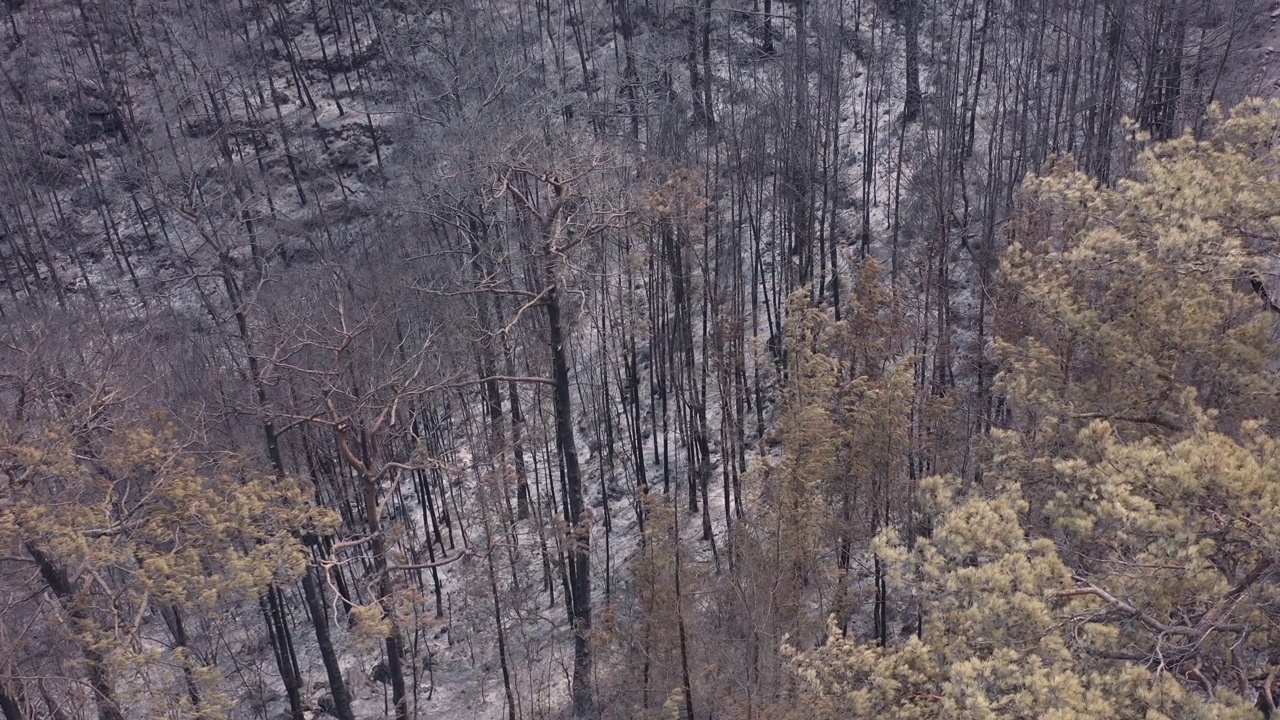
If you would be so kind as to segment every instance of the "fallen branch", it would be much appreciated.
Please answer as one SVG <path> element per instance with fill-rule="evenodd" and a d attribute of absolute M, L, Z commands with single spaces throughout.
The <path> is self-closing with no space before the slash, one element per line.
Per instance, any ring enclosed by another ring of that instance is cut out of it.
<path fill-rule="evenodd" d="M 473 556 L 471 548 L 467 548 L 452 557 L 445 558 L 432 562 L 408 565 L 392 565 L 387 567 L 387 571 L 412 571 L 437 568 L 451 564 L 465 557 Z"/>
<path fill-rule="evenodd" d="M 1137 424 L 1153 425 L 1174 432 L 1180 432 L 1186 429 L 1181 426 L 1154 415 L 1144 416 L 1136 416 L 1122 415 L 1094 412 L 1096 413 L 1084 413 L 1072 415 L 1072 419 L 1091 420 L 1101 420 L 1123 422 Z"/>

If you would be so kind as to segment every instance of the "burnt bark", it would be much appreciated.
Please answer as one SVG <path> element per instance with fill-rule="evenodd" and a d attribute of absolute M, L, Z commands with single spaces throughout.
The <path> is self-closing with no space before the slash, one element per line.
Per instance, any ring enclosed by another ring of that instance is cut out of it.
<path fill-rule="evenodd" d="M 42 578 L 57 599 L 59 604 L 78 630 L 91 631 L 97 624 L 90 616 L 85 599 L 75 591 L 73 584 L 63 568 L 31 542 L 24 542 L 25 548 L 36 564 Z M 86 643 L 81 642 L 81 651 L 85 660 L 89 686 L 92 690 L 99 720 L 125 720 L 115 699 L 113 681 L 102 653 L 92 642 Z"/>

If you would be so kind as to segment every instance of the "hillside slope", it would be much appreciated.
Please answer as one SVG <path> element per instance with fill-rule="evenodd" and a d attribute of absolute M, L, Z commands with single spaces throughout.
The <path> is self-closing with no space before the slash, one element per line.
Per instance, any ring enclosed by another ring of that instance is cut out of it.
<path fill-rule="evenodd" d="M 1129 175 L 1150 142 L 1215 131 L 1210 107 L 1273 91 L 1275 10 L 1261 0 L 1006 2 L 1002 0 L 536 0 L 531 3 L 464 0 L 9 0 L 0 27 L 0 468 L 0 646 L 0 706 L 6 718 L 311 717 L 756 717 L 791 706 L 797 680 L 783 640 L 802 651 L 824 643 L 833 612 L 846 632 L 890 645 L 920 629 L 920 599 L 889 590 L 886 562 L 870 543 L 884 529 L 926 537 L 922 479 L 945 474 L 977 487 L 992 472 L 990 434 L 1007 420 L 1007 392 L 997 389 L 996 335 L 1007 331 L 997 263 L 1018 232 L 1022 182 L 1065 154 L 1105 189 Z M 1260 271 L 1245 279 L 1264 295 L 1275 279 Z"/>

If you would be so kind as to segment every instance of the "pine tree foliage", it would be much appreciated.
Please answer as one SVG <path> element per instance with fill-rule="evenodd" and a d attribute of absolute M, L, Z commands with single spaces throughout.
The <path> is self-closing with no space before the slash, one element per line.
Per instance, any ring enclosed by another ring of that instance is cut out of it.
<path fill-rule="evenodd" d="M 163 416 L 135 419 L 120 417 L 125 400 L 110 393 L 96 399 L 92 414 L 25 432 L 14 430 L 0 447 L 0 464 L 7 479 L 0 500 L 0 546 L 9 558 L 29 556 L 55 605 L 37 613 L 44 622 L 31 631 L 51 642 L 61 637 L 80 647 L 101 718 L 126 707 L 143 708 L 153 716 L 223 718 L 234 707 L 218 667 L 208 664 L 181 643 L 156 642 L 148 619 L 163 617 L 171 632 L 179 614 L 216 615 L 235 607 L 252 607 L 272 582 L 299 577 L 308 562 L 300 535 L 333 531 L 338 517 L 309 503 L 311 491 L 295 478 L 264 476 L 243 458 L 197 452 Z"/>
<path fill-rule="evenodd" d="M 1280 509 L 1275 419 L 1280 390 L 1272 308 L 1262 283 L 1280 224 L 1280 158 L 1273 147 L 1280 116 L 1277 104 L 1250 103 L 1222 118 L 1207 139 L 1184 138 L 1153 146 L 1140 154 L 1135 177 L 1113 190 L 1094 188 L 1079 174 L 1057 170 L 1029 184 L 1028 227 L 1059 228 L 1040 240 L 1014 244 L 1006 260 L 1006 287 L 1017 309 L 1033 308 L 1034 321 L 1006 335 L 999 349 L 1006 370 L 1000 382 L 1009 401 L 1010 430 L 996 434 L 996 460 L 1044 502 L 1037 529 L 1058 536 L 1078 589 L 1096 601 L 1095 615 L 1111 618 L 1116 634 L 1100 642 L 1094 652 L 1176 676 L 1210 699 L 1224 689 L 1247 696 L 1257 692 L 1275 647 L 1274 564 L 1277 558 L 1271 519 Z M 1066 220 L 1062 203 L 1085 208 Z"/>
<path fill-rule="evenodd" d="M 821 631 L 821 617 L 802 616 L 808 586 L 833 587 L 835 612 L 847 617 L 853 547 L 861 547 L 892 521 L 904 521 L 910 513 L 912 491 L 906 471 L 908 422 L 912 400 L 912 358 L 902 354 L 901 319 L 895 315 L 890 292 L 878 264 L 872 259 L 861 267 L 840 321 L 834 320 L 826 309 L 814 307 L 806 292 L 794 296 L 788 329 L 789 373 L 784 409 L 777 424 L 783 452 L 776 465 L 768 469 L 762 481 L 763 516 L 758 522 L 761 546 L 773 548 L 771 564 L 784 588 L 782 627 L 797 630 L 802 624 Z M 856 565 L 867 566 L 863 554 L 860 550 Z"/>
<path fill-rule="evenodd" d="M 1175 432 L 1195 424 L 1186 413 L 1184 389 L 1195 389 L 1195 405 L 1220 412 L 1223 422 L 1273 416 L 1278 382 L 1273 368 L 1272 315 L 1268 302 L 1253 289 L 1267 270 L 1280 221 L 1280 158 L 1269 147 L 1277 130 L 1277 106 L 1249 104 L 1222 120 L 1214 135 L 1202 141 L 1189 136 L 1146 149 L 1136 164 L 1135 178 L 1114 189 L 1098 187 L 1064 160 L 1028 183 L 1004 265 L 1004 302 L 998 351 L 1008 371 L 1003 378 L 1012 423 L 1034 430 L 1038 439 L 1069 444 L 1081 421 L 1112 418 L 1139 433 L 1154 429 Z"/>
<path fill-rule="evenodd" d="M 933 477 L 923 490 L 938 519 L 933 535 L 909 550 L 889 531 L 878 542 L 878 550 L 891 561 L 895 581 L 919 594 L 927 621 L 922 635 L 895 647 L 881 648 L 837 637 L 821 648 L 795 657 L 809 718 L 888 718 L 896 720 L 935 718 L 1052 718 L 1060 720 L 1095 718 L 1251 718 L 1252 709 L 1234 695 L 1211 707 L 1168 675 L 1159 677 L 1138 666 L 1101 660 L 1091 654 L 1083 637 L 1106 633 L 1063 619 L 1086 610 L 1087 601 L 1058 590 L 1070 586 L 1072 574 L 1049 539 L 1029 537 L 1019 520 L 1029 508 L 1014 485 L 959 498 L 955 481 Z"/>
<path fill-rule="evenodd" d="M 1280 443 L 1274 423 L 1280 395 L 1274 316 L 1265 281 L 1280 229 L 1280 103 L 1249 103 L 1215 119 L 1205 138 L 1187 136 L 1141 149 L 1132 179 L 1105 188 L 1061 159 L 1026 184 L 1000 274 L 996 421 L 983 486 L 935 477 L 925 482 L 933 533 L 908 544 L 891 528 L 877 540 L 877 553 L 891 562 L 893 585 L 918 599 L 922 620 L 919 636 L 882 649 L 836 635 L 822 648 L 795 655 L 803 692 L 815 717 L 962 718 L 1244 718 L 1273 713 L 1280 606 L 1275 588 L 1280 490 Z"/>

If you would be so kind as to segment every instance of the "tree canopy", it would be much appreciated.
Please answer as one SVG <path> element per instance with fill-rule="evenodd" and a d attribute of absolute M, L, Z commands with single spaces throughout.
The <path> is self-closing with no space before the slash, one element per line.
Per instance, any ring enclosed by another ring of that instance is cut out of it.
<path fill-rule="evenodd" d="M 1280 440 L 1275 423 L 1280 406 L 1276 313 L 1266 289 L 1280 243 L 1280 105 L 1255 101 L 1216 119 L 1210 133 L 1150 145 L 1138 156 L 1133 177 L 1107 188 L 1060 159 L 1026 183 L 1000 270 L 997 396 L 999 412 L 988 442 L 988 468 L 979 481 L 934 477 L 920 487 L 929 529 L 912 538 L 891 527 L 877 539 L 876 552 L 891 565 L 891 582 L 918 600 L 919 633 L 885 648 L 848 640 L 833 626 L 829 644 L 795 657 L 805 696 L 817 717 L 960 718 L 1241 718 L 1274 713 L 1280 607 L 1275 581 L 1280 551 Z"/>

